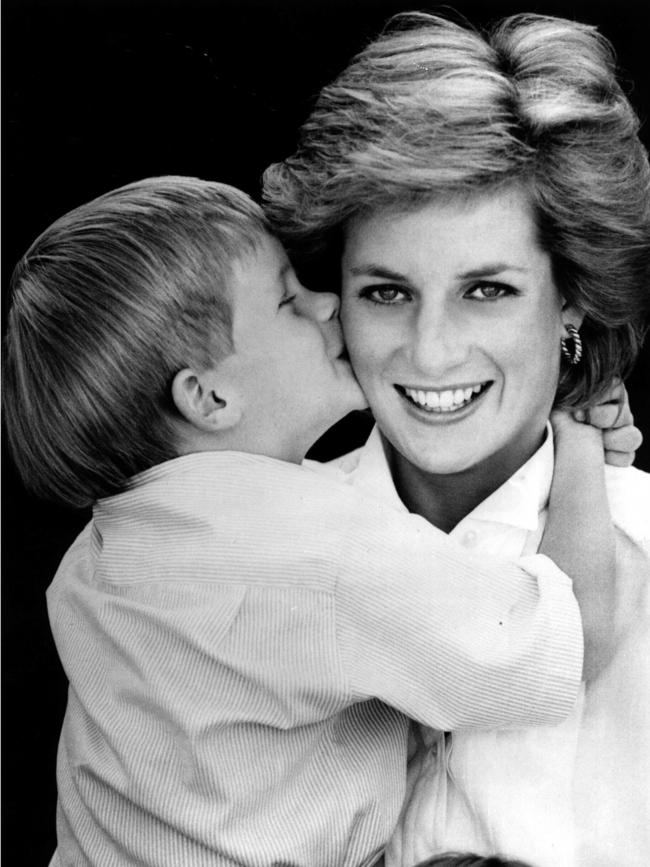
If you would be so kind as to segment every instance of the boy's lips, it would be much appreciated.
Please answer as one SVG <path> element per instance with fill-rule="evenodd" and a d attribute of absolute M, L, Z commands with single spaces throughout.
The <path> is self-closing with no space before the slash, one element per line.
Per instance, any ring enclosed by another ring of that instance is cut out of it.
<path fill-rule="evenodd" d="M 409 404 L 428 414 L 449 416 L 460 411 L 473 404 L 485 394 L 492 384 L 490 380 L 456 384 L 436 389 L 417 386 L 408 386 L 395 384 L 395 389 Z"/>

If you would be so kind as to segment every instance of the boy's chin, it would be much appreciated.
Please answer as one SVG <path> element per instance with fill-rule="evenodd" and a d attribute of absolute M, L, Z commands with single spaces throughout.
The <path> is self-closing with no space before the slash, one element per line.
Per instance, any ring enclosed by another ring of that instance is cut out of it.
<path fill-rule="evenodd" d="M 341 421 L 354 412 L 361 412 L 369 409 L 369 404 L 360 388 L 355 383 L 355 387 L 351 390 L 350 399 L 341 405 L 338 412 L 329 424 L 328 429 Z"/>
<path fill-rule="evenodd" d="M 350 399 L 346 409 L 343 412 L 341 418 L 353 411 L 360 411 L 369 409 L 369 404 L 364 393 L 358 383 L 356 378 L 352 378 L 350 385 Z"/>

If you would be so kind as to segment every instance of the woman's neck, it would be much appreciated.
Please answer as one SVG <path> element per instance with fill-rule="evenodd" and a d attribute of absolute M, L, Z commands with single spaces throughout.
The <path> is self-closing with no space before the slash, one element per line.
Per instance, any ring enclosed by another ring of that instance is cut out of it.
<path fill-rule="evenodd" d="M 523 453 L 513 454 L 511 450 L 499 453 L 480 463 L 458 473 L 436 474 L 425 472 L 411 463 L 392 447 L 390 443 L 382 437 L 394 483 L 399 496 L 410 511 L 420 515 L 444 532 L 449 532 L 475 508 L 503 484 L 530 458 L 543 442 L 546 432 L 542 432 L 537 442 Z"/>

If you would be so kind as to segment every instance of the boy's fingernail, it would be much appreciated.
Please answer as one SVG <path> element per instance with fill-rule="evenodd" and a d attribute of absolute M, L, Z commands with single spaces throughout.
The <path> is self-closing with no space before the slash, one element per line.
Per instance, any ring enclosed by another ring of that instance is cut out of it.
<path fill-rule="evenodd" d="M 586 414 L 584 410 L 578 410 L 574 412 L 574 417 L 576 421 L 584 422 L 585 418 L 586 418 Z"/>

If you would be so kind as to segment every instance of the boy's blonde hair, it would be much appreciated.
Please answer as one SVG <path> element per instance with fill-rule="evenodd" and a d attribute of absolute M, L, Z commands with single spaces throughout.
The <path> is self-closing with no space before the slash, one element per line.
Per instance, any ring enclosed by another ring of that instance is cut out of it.
<path fill-rule="evenodd" d="M 141 180 L 104 195 L 62 216 L 35 241 L 16 267 L 12 279 L 12 301 L 5 340 L 4 385 L 6 424 L 11 451 L 26 487 L 36 494 L 80 507 L 124 489 L 131 476 L 177 455 L 173 421 L 175 409 L 169 392 L 174 375 L 185 367 L 209 368 L 232 351 L 232 321 L 229 291 L 232 264 L 254 250 L 268 229 L 260 208 L 242 192 L 227 185 L 191 178 L 171 176 Z"/>

